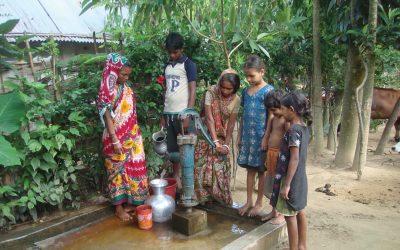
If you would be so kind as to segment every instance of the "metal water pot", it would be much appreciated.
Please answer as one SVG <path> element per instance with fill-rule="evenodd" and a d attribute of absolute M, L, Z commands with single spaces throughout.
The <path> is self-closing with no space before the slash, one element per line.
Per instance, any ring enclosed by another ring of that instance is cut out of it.
<path fill-rule="evenodd" d="M 167 152 L 166 134 L 163 128 L 161 130 L 157 132 L 152 134 L 152 138 L 154 146 L 154 149 L 156 153 L 162 156 L 164 156 Z"/>
<path fill-rule="evenodd" d="M 145 204 L 151 205 L 152 209 L 152 217 L 153 221 L 158 222 L 165 222 L 172 218 L 172 214 L 175 210 L 175 202 L 173 198 L 165 193 L 165 188 L 169 182 L 163 179 L 155 179 L 150 182 L 150 186 L 152 187 L 153 193 L 145 202 Z"/>

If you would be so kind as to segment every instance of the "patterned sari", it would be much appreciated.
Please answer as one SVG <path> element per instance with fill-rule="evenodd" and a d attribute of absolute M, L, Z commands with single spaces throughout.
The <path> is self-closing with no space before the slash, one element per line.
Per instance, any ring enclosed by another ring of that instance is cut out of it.
<path fill-rule="evenodd" d="M 107 130 L 104 130 L 102 142 L 103 144 L 103 152 L 105 156 L 105 165 L 107 170 L 110 196 L 113 205 L 119 205 L 125 203 L 137 205 L 143 204 L 148 194 L 148 178 L 146 172 L 146 167 L 145 156 L 142 139 L 137 121 L 135 94 L 127 84 L 117 84 L 118 75 L 127 59 L 117 54 L 110 54 L 104 66 L 103 76 L 98 97 L 98 105 L 101 119 L 104 125 L 103 117 L 107 109 L 111 114 L 116 135 L 123 149 L 123 154 L 115 154 L 111 138 Z"/>
<path fill-rule="evenodd" d="M 195 189 L 197 197 L 200 202 L 215 200 L 223 204 L 230 205 L 232 204 L 232 200 L 230 188 L 231 166 L 229 153 L 226 158 L 224 158 L 218 155 L 216 151 L 203 139 L 199 139 L 198 143 L 195 150 L 195 167 L 194 171 Z M 219 141 L 225 141 L 229 117 L 233 112 L 237 113 L 240 105 L 240 98 L 235 94 L 231 100 L 225 101 L 222 99 L 217 85 L 212 85 L 207 91 L 206 95 L 209 95 L 211 103 L 210 104 L 215 124 L 215 128 Z M 230 142 L 225 142 L 230 148 L 231 148 Z"/>

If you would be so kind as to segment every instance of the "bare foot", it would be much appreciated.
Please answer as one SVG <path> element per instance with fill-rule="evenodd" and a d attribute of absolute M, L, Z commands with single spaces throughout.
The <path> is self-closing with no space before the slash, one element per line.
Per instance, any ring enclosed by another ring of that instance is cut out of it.
<path fill-rule="evenodd" d="M 116 206 L 116 210 L 115 214 L 120 220 L 124 221 L 128 221 L 132 219 L 132 217 L 126 212 L 122 206 L 123 205 L 118 205 Z"/>
<path fill-rule="evenodd" d="M 274 211 L 271 211 L 271 212 L 263 216 L 262 215 L 261 221 L 266 221 L 270 220 L 275 217 L 275 215 Z"/>
<path fill-rule="evenodd" d="M 243 216 L 252 206 L 251 204 L 247 203 L 246 204 L 239 208 L 238 213 L 239 211 L 239 215 Z"/>
<path fill-rule="evenodd" d="M 276 216 L 272 219 L 270 220 L 272 221 L 268 222 L 274 225 L 279 225 L 285 222 L 285 219 L 283 215 L 281 214 L 280 214 Z"/>
<path fill-rule="evenodd" d="M 249 211 L 248 216 L 250 217 L 254 217 L 260 215 L 261 215 L 262 210 L 262 206 L 257 204 Z"/>

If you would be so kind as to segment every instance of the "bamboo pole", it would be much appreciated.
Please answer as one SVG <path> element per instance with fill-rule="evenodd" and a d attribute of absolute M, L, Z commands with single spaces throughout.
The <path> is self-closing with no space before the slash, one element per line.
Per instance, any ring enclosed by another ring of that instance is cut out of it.
<path fill-rule="evenodd" d="M 106 54 L 108 54 L 107 43 L 106 35 L 103 31 L 104 48 L 104 50 Z"/>
<path fill-rule="evenodd" d="M 122 33 L 120 33 L 119 40 L 120 54 L 123 55 L 124 54 L 123 51 L 123 37 Z"/>
<path fill-rule="evenodd" d="M 93 30 L 93 42 L 94 44 L 93 45 L 94 51 L 97 56 L 98 53 L 97 46 L 96 35 L 96 34 Z"/>
<path fill-rule="evenodd" d="M 54 96 L 55 100 L 58 101 L 61 99 L 61 91 L 60 87 L 57 82 L 56 62 L 56 56 L 52 53 L 51 57 L 52 71 L 52 80 L 53 84 Z M 50 40 L 54 40 L 54 38 L 52 37 L 50 37 Z"/>
<path fill-rule="evenodd" d="M 35 74 L 35 70 L 33 61 L 33 57 L 31 52 L 30 49 L 31 49 L 30 44 L 28 39 L 26 39 L 25 42 L 26 47 L 28 50 L 29 62 L 31 71 L 33 78 L 33 79 L 36 83 L 37 80 Z M 26 33 L 25 34 L 26 36 Z"/>
<path fill-rule="evenodd" d="M 4 70 L 0 69 L 0 81 L 1 85 L 2 93 L 5 93 L 5 88 L 3 82 L 3 71 Z"/>

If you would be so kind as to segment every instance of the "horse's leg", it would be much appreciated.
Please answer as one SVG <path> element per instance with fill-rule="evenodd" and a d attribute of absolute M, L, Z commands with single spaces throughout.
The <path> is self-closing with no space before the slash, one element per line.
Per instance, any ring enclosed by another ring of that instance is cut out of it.
<path fill-rule="evenodd" d="M 400 141 L 400 116 L 396 121 L 394 125 L 395 127 L 396 132 L 395 135 L 395 141 L 398 142 Z"/>

